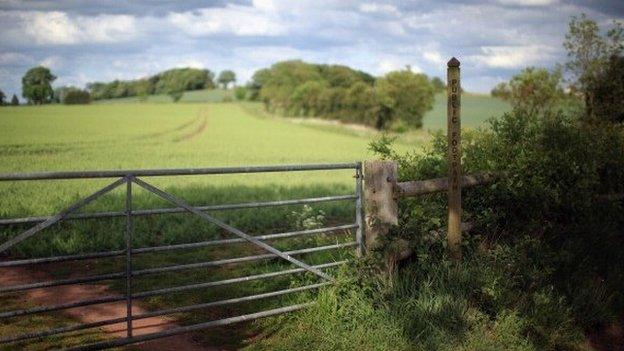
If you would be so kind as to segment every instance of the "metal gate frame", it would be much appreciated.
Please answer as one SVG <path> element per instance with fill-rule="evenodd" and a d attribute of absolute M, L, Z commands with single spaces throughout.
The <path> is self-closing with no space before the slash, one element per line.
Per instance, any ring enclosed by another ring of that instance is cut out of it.
<path fill-rule="evenodd" d="M 125 294 L 50 306 L 41 306 L 28 309 L 0 312 L 1 319 L 62 310 L 83 306 L 122 301 L 126 301 L 127 309 L 125 317 L 74 325 L 18 335 L 0 340 L 0 345 L 126 322 L 127 337 L 74 347 L 69 350 L 97 350 L 130 344 L 190 332 L 210 327 L 219 326 L 295 311 L 307 307 L 312 303 L 299 304 L 201 323 L 138 336 L 133 335 L 132 322 L 139 319 L 255 300 L 320 288 L 333 282 L 332 277 L 321 270 L 345 264 L 346 260 L 311 266 L 292 256 L 296 255 L 355 246 L 359 256 L 363 251 L 362 167 L 360 162 L 350 163 L 214 168 L 62 172 L 0 174 L 0 181 L 119 178 L 110 184 L 71 205 L 54 216 L 0 219 L 0 226 L 23 224 L 35 225 L 0 245 L 0 254 L 45 229 L 63 220 L 125 217 L 125 249 L 102 252 L 5 261 L 0 261 L 0 268 L 17 266 L 121 256 L 126 258 L 125 271 L 88 277 L 64 279 L 26 284 L 0 287 L 0 293 L 9 293 L 57 286 L 78 284 L 125 278 L 126 282 Z M 355 193 L 351 195 L 339 195 L 300 199 L 205 206 L 192 206 L 183 200 L 148 183 L 139 177 L 282 172 L 336 170 L 355 169 Z M 252 236 L 204 212 L 207 211 L 241 209 L 316 203 L 355 200 L 355 223 L 325 228 Z M 135 299 L 275 277 L 299 272 L 310 272 L 323 279 L 320 283 L 259 294 L 149 312 L 138 315 L 132 315 L 132 304 Z M 188 212 L 239 237 L 183 244 L 137 248 L 132 248 L 133 226 L 133 217 L 159 214 Z M 287 261 L 299 267 L 298 268 L 209 282 L 178 286 L 136 293 L 132 291 L 133 277 L 266 259 L 276 257 Z M 132 257 L 137 254 L 241 243 L 248 242 L 265 250 L 268 254 L 250 256 L 137 270 L 132 269 Z M 288 251 L 281 251 L 266 243 L 267 240 L 331 232 L 355 229 L 355 241 L 331 245 Z M 76 211 L 123 184 L 126 184 L 125 211 L 74 214 Z M 132 195 L 133 183 L 178 207 L 144 210 L 132 210 Z"/>

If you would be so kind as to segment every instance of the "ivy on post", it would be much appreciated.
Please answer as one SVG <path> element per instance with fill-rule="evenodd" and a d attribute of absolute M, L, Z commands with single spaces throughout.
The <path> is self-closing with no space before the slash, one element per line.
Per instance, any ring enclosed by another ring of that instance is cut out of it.
<path fill-rule="evenodd" d="M 448 218 L 447 237 L 448 245 L 452 259 L 456 261 L 460 261 L 462 257 L 461 242 L 461 165 L 461 124 L 460 117 L 461 109 L 460 62 L 454 56 L 447 64 L 447 130 L 448 152 L 448 175 L 449 179 L 448 196 Z"/>

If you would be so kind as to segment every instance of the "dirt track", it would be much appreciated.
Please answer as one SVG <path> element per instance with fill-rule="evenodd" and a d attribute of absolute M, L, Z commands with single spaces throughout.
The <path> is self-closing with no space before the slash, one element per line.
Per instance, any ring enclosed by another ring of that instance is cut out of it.
<path fill-rule="evenodd" d="M 73 285 L 31 290 L 24 293 L 20 298 L 25 302 L 34 303 L 38 305 L 53 305 L 103 297 L 109 295 L 117 295 L 113 292 L 110 292 L 107 286 L 99 284 L 83 284 L 79 285 Z M 125 301 L 87 306 L 64 310 L 64 314 L 80 322 L 87 323 L 108 319 L 124 317 L 126 312 L 126 306 Z M 186 351 L 210 351 L 223 350 L 219 348 L 201 345 L 193 340 L 193 334 L 185 334 L 154 340 L 133 346 L 133 349 L 156 351 L 169 351 L 173 350 Z M 45 271 L 34 272 L 20 267 L 4 269 L 0 277 L 0 286 L 32 283 L 52 279 Z M 176 327 L 175 321 L 166 317 L 152 317 L 133 321 L 133 331 L 135 336 L 156 332 Z M 101 331 L 112 338 L 124 337 L 126 333 L 126 322 L 101 327 Z M 140 314 L 146 311 L 135 304 L 133 308 L 133 314 Z"/>

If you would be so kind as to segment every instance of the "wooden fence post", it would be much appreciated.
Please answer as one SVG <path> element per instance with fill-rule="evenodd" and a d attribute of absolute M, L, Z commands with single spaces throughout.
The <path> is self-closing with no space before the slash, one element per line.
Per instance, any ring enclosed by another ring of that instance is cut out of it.
<path fill-rule="evenodd" d="M 461 124 L 460 120 L 461 106 L 460 63 L 454 56 L 448 63 L 447 74 L 447 127 L 449 179 L 448 196 L 448 216 L 447 239 L 450 252 L 452 259 L 456 261 L 460 261 L 462 257 L 461 240 L 461 136 Z"/>
<path fill-rule="evenodd" d="M 364 184 L 365 216 L 366 228 L 365 235 L 366 239 L 365 244 L 367 250 L 375 249 L 378 244 L 378 238 L 388 233 L 391 226 L 398 224 L 398 206 L 394 194 L 394 185 L 396 184 L 397 170 L 397 166 L 396 162 L 388 161 L 366 161 L 364 164 Z"/>

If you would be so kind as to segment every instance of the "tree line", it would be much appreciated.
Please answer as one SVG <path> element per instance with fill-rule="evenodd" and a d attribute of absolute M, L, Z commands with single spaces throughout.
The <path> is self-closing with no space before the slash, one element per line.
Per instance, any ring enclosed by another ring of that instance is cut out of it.
<path fill-rule="evenodd" d="M 18 106 L 19 104 L 19 100 L 18 98 L 14 93 L 10 102 L 6 100 L 7 98 L 6 94 L 1 90 L 0 91 L 0 106 L 10 105 L 14 106 Z"/>
<path fill-rule="evenodd" d="M 444 83 L 437 77 L 430 79 L 425 74 L 412 72 L 409 66 L 403 70 L 391 72 L 378 78 L 367 73 L 341 65 L 312 64 L 299 60 L 290 60 L 277 63 L 268 68 L 256 71 L 247 87 L 247 98 L 251 100 L 262 101 L 268 111 L 280 113 L 286 116 L 312 116 L 368 125 L 380 129 L 404 126 L 421 128 L 423 115 L 433 106 L 435 92 L 445 89 Z M 237 97 L 244 94 L 237 93 Z"/>
<path fill-rule="evenodd" d="M 230 70 L 223 70 L 216 79 L 214 73 L 206 69 L 184 68 L 176 68 L 167 70 L 146 78 L 131 80 L 115 80 L 111 82 L 96 82 L 87 84 L 86 89 L 70 86 L 65 86 L 53 88 L 52 84 L 57 77 L 46 67 L 38 66 L 28 70 L 22 78 L 22 96 L 26 99 L 28 104 L 38 105 L 48 103 L 85 104 L 94 100 L 133 97 L 139 97 L 142 101 L 152 94 L 167 94 L 177 103 L 185 91 L 207 89 L 213 89 L 220 85 L 225 89 L 236 82 L 236 74 Z M 4 93 L 0 90 L 0 104 L 4 105 L 6 97 Z M 19 106 L 19 100 L 14 93 L 11 103 Z"/>

